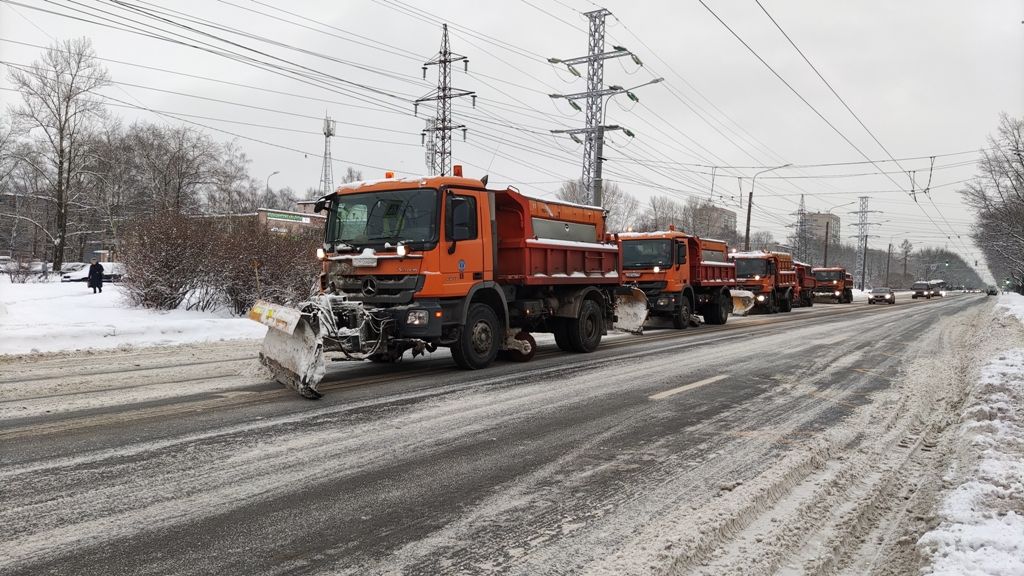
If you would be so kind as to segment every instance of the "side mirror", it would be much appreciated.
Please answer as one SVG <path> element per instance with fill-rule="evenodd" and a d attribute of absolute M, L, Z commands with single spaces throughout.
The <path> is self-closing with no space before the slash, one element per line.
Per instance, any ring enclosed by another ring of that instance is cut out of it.
<path fill-rule="evenodd" d="M 313 209 L 314 213 L 318 214 L 328 207 L 329 201 L 326 197 L 324 197 L 317 200 L 314 205 Z"/>

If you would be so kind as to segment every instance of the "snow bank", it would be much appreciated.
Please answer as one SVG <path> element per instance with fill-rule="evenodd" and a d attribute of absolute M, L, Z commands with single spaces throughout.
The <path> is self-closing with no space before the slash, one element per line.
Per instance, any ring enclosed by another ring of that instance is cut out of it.
<path fill-rule="evenodd" d="M 244 318 L 231 317 L 226 314 L 213 314 L 180 310 L 157 312 L 130 307 L 123 299 L 119 285 L 107 283 L 101 294 L 94 294 L 83 282 L 14 284 L 5 278 L 0 281 L 0 355 L 85 349 L 104 349 L 124 347 L 164 345 L 246 338 L 262 338 L 266 330 L 265 326 Z"/>
<path fill-rule="evenodd" d="M 1024 296 L 1016 293 L 1008 293 L 1004 292 L 999 296 L 998 305 L 1006 310 L 1007 315 L 1015 317 L 1024 322 Z"/>
<path fill-rule="evenodd" d="M 974 468 L 962 471 L 958 485 L 952 473 L 943 480 L 954 484 L 941 501 L 938 512 L 939 525 L 922 536 L 918 543 L 932 563 L 925 573 L 939 575 L 969 575 L 1018 576 L 1024 573 L 1024 349 L 1014 349 L 1000 355 L 984 367 L 979 384 L 962 416 L 960 442 Z M 1019 311 L 1024 314 L 1024 298 L 1018 298 Z"/>

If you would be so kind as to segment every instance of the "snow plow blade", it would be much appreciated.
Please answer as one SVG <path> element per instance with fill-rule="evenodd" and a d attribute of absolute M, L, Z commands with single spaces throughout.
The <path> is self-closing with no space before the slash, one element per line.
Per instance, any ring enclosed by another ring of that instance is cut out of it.
<path fill-rule="evenodd" d="M 733 306 L 732 314 L 745 315 L 755 305 L 755 297 L 752 292 L 745 290 L 732 290 L 731 294 Z"/>
<path fill-rule="evenodd" d="M 615 329 L 641 335 L 648 311 L 648 298 L 642 290 L 634 287 L 622 287 L 616 290 L 615 312 L 616 316 Z"/>
<path fill-rule="evenodd" d="M 262 323 L 270 327 L 265 337 L 259 357 L 261 363 L 269 369 L 276 381 L 294 390 L 304 397 L 317 400 L 322 395 L 316 390 L 326 371 L 322 339 L 306 315 L 296 309 L 273 305 L 263 301 L 258 301 L 249 312 L 249 318 Z"/>

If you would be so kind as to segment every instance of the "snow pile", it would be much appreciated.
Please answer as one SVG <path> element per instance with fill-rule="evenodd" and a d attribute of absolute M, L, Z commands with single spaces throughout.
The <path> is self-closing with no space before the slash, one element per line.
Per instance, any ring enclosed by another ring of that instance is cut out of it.
<path fill-rule="evenodd" d="M 1004 292 L 999 297 L 998 305 L 1001 307 L 1006 309 L 1007 315 L 1016 317 L 1024 323 L 1024 296 L 1016 293 L 1010 293 Z"/>
<path fill-rule="evenodd" d="M 927 573 L 938 575 L 983 575 L 1007 576 L 1024 574 L 1024 349 L 1015 349 L 999 355 L 985 367 L 973 397 L 963 414 L 960 438 L 973 469 L 963 470 L 963 479 L 944 495 L 938 510 L 939 525 L 922 536 L 918 543 L 932 563 Z M 943 480 L 954 482 L 952 474 Z"/>
<path fill-rule="evenodd" d="M 0 281 L 0 355 L 84 349 L 101 349 L 163 345 L 245 338 L 263 338 L 266 326 L 244 318 L 230 317 L 226 313 L 216 314 L 179 310 L 160 312 L 128 307 L 121 295 L 121 288 L 115 284 L 104 284 L 104 292 L 94 295 L 84 282 L 12 284 L 5 278 Z"/>

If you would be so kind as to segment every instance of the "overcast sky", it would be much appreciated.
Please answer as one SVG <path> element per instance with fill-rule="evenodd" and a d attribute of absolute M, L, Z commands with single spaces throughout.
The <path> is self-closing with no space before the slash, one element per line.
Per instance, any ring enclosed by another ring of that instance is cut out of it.
<path fill-rule="evenodd" d="M 639 104 L 618 95 L 607 106 L 608 123 L 630 128 L 636 138 L 613 132 L 605 147 L 605 177 L 644 200 L 653 194 L 710 196 L 713 171 L 716 203 L 739 212 L 738 191 L 749 193 L 752 175 L 763 168 L 792 162 L 794 166 L 759 176 L 755 191 L 753 227 L 784 239 L 802 193 L 810 211 L 834 208 L 842 216 L 843 236 L 852 235 L 856 197 L 871 196 L 874 248 L 907 238 L 917 244 L 970 250 L 967 260 L 979 258 L 968 238 L 971 218 L 955 190 L 974 174 L 977 157 L 1002 113 L 1024 117 L 1024 3 L 1018 1 L 760 1 L 765 9 L 901 166 L 897 166 L 823 83 L 754 0 L 707 3 L 715 13 L 809 103 L 808 107 L 697 0 L 650 2 L 608 1 L 607 48 L 620 44 L 639 55 L 643 68 L 626 58 L 609 60 L 604 83 L 631 87 L 661 76 L 666 81 L 638 89 Z M 455 71 L 453 85 L 479 94 L 475 111 L 467 98 L 455 105 L 455 121 L 469 127 L 467 141 L 454 137 L 454 163 L 466 165 L 467 176 L 490 173 L 493 185 L 511 184 L 533 195 L 551 195 L 560 181 L 580 177 L 582 147 L 548 130 L 583 126 L 583 115 L 548 94 L 582 92 L 586 82 L 544 59 L 586 54 L 586 12 L 599 6 L 584 0 L 430 1 L 367 0 L 334 2 L 255 0 L 156 2 L 83 0 L 0 0 L 0 61 L 27 65 L 54 39 L 89 36 L 117 84 L 102 91 L 123 119 L 168 123 L 196 122 L 219 141 L 237 139 L 252 160 L 251 173 L 276 188 L 289 186 L 299 191 L 319 185 L 323 140 L 319 118 L 329 112 L 339 123 L 332 143 L 336 180 L 351 165 L 373 179 L 388 169 L 411 175 L 425 172 L 420 132 L 433 108 L 421 105 L 419 118 L 412 116 L 412 102 L 436 86 L 436 68 L 422 81 L 421 63 L 438 52 L 442 21 L 450 23 L 452 50 L 470 58 L 469 73 Z M 253 56 L 274 64 L 273 72 L 186 46 L 72 19 L 54 12 L 123 26 Z M 930 195 L 911 200 L 909 171 L 916 171 L 917 190 L 928 183 L 930 156 L 936 156 Z M 304 81 L 279 70 L 293 65 L 323 76 Z M 123 6 L 165 11 L 157 21 Z M 0 103 L 15 103 L 16 94 L 0 89 Z M 214 35 L 201 37 L 176 23 Z M 11 88 L 4 72 L 0 88 Z M 813 105 L 843 136 L 817 115 Z M 805 167 L 848 162 L 860 164 Z"/>

